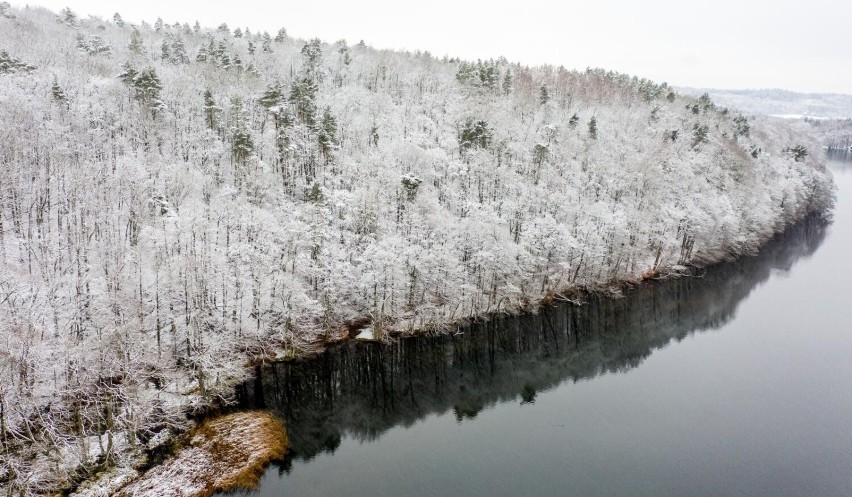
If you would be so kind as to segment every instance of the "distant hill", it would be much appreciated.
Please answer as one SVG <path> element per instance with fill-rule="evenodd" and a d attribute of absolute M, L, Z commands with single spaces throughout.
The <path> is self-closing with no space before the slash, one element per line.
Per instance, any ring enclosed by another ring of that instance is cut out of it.
<path fill-rule="evenodd" d="M 748 90 L 731 90 L 696 88 L 676 88 L 679 92 L 696 97 L 708 93 L 712 101 L 718 105 L 736 109 L 747 113 L 762 114 L 789 117 L 837 118 L 852 118 L 852 95 L 840 94 L 800 93 L 778 89 Z"/>

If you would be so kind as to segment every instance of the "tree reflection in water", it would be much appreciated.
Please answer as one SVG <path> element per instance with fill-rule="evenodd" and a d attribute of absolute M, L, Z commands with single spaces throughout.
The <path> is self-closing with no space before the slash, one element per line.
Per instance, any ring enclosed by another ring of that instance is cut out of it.
<path fill-rule="evenodd" d="M 501 402 L 533 403 L 537 394 L 567 381 L 575 382 L 605 374 L 624 372 L 636 367 L 655 350 L 697 332 L 716 329 L 732 319 L 739 303 L 774 270 L 788 270 L 798 259 L 811 255 L 825 238 L 827 225 L 822 219 L 810 218 L 794 226 L 768 244 L 757 256 L 709 268 L 700 276 L 657 281 L 625 291 L 624 299 L 589 296 L 585 305 L 560 304 L 541 310 L 539 314 L 494 319 L 464 327 L 454 334 L 405 338 L 390 344 L 352 342 L 333 347 L 318 357 L 275 364 L 260 369 L 256 379 L 238 389 L 242 407 L 266 407 L 285 419 L 292 448 L 281 469 L 287 471 L 293 459 L 310 459 L 322 452 L 335 450 L 344 436 L 371 441 L 393 426 L 408 426 L 427 415 L 452 411 L 458 421 L 476 417 L 482 410 Z"/>

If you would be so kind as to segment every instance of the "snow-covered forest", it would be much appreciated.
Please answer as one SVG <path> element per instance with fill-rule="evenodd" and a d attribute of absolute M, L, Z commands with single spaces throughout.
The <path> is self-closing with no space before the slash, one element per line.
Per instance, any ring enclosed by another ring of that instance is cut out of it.
<path fill-rule="evenodd" d="M 438 329 L 476 315 L 520 312 L 577 289 L 658 276 L 756 251 L 762 243 L 808 213 L 828 211 L 833 187 L 818 144 L 800 133 L 807 125 L 739 115 L 709 101 L 678 95 L 669 86 L 605 70 L 524 66 L 504 60 L 460 61 L 427 54 L 375 50 L 361 43 L 302 40 L 243 27 L 156 23 L 139 25 L 35 8 L 15 9 L 0 3 L 0 467 L 0 486 L 9 495 L 31 495 L 71 488 L 102 470 L 138 465 L 140 454 L 191 424 L 187 417 L 233 398 L 233 387 L 261 360 L 296 356 L 366 326 L 376 337 Z"/>

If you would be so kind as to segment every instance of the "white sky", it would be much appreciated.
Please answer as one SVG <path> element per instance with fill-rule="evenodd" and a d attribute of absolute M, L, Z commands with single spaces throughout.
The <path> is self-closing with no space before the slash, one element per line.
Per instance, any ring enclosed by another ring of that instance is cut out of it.
<path fill-rule="evenodd" d="M 852 2 L 846 0 L 717 0 L 710 2 L 660 0 L 595 0 L 557 2 L 538 0 L 469 2 L 442 0 L 412 2 L 379 0 L 293 0 L 277 1 L 235 0 L 228 2 L 138 0 L 130 2 L 87 0 L 40 0 L 34 3 L 57 11 L 67 6 L 82 16 L 91 14 L 110 19 L 117 10 L 128 22 L 153 21 L 160 16 L 167 23 L 199 21 L 203 26 L 215 27 L 225 21 L 229 26 L 274 32 L 284 26 L 292 37 L 306 38 L 317 37 L 330 43 L 342 38 L 353 44 L 362 39 L 373 47 L 429 50 L 434 56 L 450 55 L 470 59 L 504 56 L 510 60 L 532 65 L 546 63 L 580 69 L 590 66 L 616 70 L 675 85 L 732 89 L 749 88 L 782 88 L 796 91 L 852 93 L 852 44 L 848 33 L 852 22 Z"/>

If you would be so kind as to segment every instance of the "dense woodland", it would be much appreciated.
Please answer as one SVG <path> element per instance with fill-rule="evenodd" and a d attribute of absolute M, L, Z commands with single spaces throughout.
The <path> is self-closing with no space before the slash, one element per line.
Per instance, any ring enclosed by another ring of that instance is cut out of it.
<path fill-rule="evenodd" d="M 504 60 L 462 61 L 428 54 L 375 50 L 362 43 L 310 41 L 223 24 L 217 28 L 163 23 L 132 25 L 117 15 L 110 21 L 35 8 L 0 6 L 0 466 L 0 490 L 9 495 L 34 495 L 72 487 L 96 474 L 113 475 L 112 485 L 132 474 L 142 454 L 189 425 L 188 416 L 234 398 L 234 388 L 260 359 L 298 356 L 346 333 L 353 323 L 371 328 L 377 338 L 440 328 L 473 316 L 534 310 L 543 299 L 671 273 L 757 251 L 769 238 L 808 214 L 829 211 L 833 187 L 818 144 L 800 133 L 807 125 L 742 115 L 702 98 L 679 96 L 667 85 L 600 69 L 574 71 L 559 67 L 528 67 Z"/>

